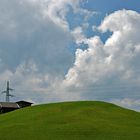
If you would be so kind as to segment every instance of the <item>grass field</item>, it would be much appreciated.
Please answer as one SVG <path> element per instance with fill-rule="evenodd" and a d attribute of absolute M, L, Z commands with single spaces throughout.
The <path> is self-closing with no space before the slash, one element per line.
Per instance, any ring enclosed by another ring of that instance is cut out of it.
<path fill-rule="evenodd" d="M 0 115 L 0 140 L 140 140 L 140 113 L 122 108 L 112 104 L 108 103 L 92 101 L 84 101 L 82 102 L 71 102 L 61 103 L 47 104 L 35 106 L 15 111 L 5 114 Z"/>

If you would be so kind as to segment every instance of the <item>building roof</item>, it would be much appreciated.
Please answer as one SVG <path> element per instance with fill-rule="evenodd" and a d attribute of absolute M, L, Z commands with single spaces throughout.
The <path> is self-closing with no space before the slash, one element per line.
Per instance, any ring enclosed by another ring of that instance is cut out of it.
<path fill-rule="evenodd" d="M 20 103 L 33 104 L 33 103 L 21 100 L 22 101 L 18 101 L 16 102 L 17 104 Z"/>
<path fill-rule="evenodd" d="M 17 109 L 20 108 L 18 104 L 13 102 L 0 102 L 0 108 L 13 108 Z"/>

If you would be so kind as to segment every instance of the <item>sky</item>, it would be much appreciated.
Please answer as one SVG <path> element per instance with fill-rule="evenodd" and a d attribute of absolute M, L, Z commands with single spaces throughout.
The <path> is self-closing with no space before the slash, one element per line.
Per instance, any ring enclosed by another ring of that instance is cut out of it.
<path fill-rule="evenodd" d="M 136 0 L 103 0 L 50 0 L 1 0 L 0 3 L 0 90 L 3 91 L 6 87 L 6 81 L 10 80 L 10 86 L 15 89 L 10 93 L 16 96 L 10 99 L 11 101 L 24 100 L 30 101 L 36 104 L 55 102 L 89 100 L 96 100 L 110 102 L 131 109 L 140 111 L 140 35 L 140 8 L 139 10 L 140 1 Z M 0 98 L 1 101 L 5 101 L 5 95 L 1 93 Z"/>

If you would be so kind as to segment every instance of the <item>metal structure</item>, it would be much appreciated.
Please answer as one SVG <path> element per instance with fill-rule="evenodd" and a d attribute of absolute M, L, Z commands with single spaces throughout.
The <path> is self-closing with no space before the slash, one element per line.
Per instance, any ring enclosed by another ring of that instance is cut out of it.
<path fill-rule="evenodd" d="M 10 91 L 15 90 L 9 87 L 9 81 L 7 81 L 7 86 L 5 91 L 3 91 L 1 92 L 6 94 L 6 102 L 10 102 L 10 97 L 14 97 L 14 95 L 12 95 L 11 96 Z"/>

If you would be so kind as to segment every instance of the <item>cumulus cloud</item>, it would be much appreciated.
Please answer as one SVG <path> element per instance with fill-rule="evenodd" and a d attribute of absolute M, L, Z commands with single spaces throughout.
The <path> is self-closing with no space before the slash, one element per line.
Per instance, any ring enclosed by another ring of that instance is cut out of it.
<path fill-rule="evenodd" d="M 44 17 L 49 17 L 55 24 L 60 26 L 61 27 L 66 30 L 69 30 L 69 24 L 66 17 L 67 17 L 67 13 L 70 11 L 70 7 L 71 8 L 73 13 L 76 14 L 78 13 L 79 14 L 84 16 L 84 21 L 85 21 L 94 14 L 97 12 L 90 11 L 86 9 L 83 9 L 81 6 L 81 4 L 85 2 L 84 0 L 57 0 L 57 2 L 54 0 L 42 0 L 40 1 L 39 2 L 41 2 L 42 7 L 44 7 L 42 13 Z M 37 3 L 38 3 L 38 1 L 39 0 L 34 1 Z"/>
<path fill-rule="evenodd" d="M 69 24 L 66 18 L 68 12 L 71 7 L 73 11 L 76 15 L 78 12 L 86 16 L 89 14 L 88 10 L 85 10 L 80 7 L 81 0 L 68 0 L 58 0 L 57 2 L 53 0 L 14 0 L 10 2 L 7 0 L 2 0 L 0 3 L 0 45 L 0 79 L 2 83 L 6 80 L 11 80 L 12 84 L 17 90 L 17 94 L 22 95 L 22 98 L 31 97 L 31 98 L 36 96 L 35 100 L 39 102 L 43 102 L 43 99 L 49 91 L 48 90 L 51 84 L 56 82 L 60 83 L 66 72 L 72 64 L 74 57 L 73 53 L 69 51 L 69 46 L 73 41 L 73 36 L 69 28 Z M 42 94 L 35 95 L 35 91 L 41 92 Z M 26 89 L 26 91 L 21 92 L 17 89 Z M 2 90 L 3 88 L 2 84 L 0 86 Z M 53 97 L 53 93 L 51 96 Z"/>
<path fill-rule="evenodd" d="M 79 45 L 84 42 L 85 42 L 86 38 L 84 34 L 83 29 L 80 25 L 79 27 L 74 28 L 74 29 L 71 33 L 75 40 L 75 42 L 78 46 L 79 43 Z"/>
<path fill-rule="evenodd" d="M 54 23 L 64 28 L 65 29 L 69 29 L 69 27 L 68 23 L 66 19 L 67 12 L 68 12 L 70 7 L 73 8 L 74 11 L 77 11 L 77 9 L 80 9 L 79 4 L 81 0 L 68 0 L 70 1 L 64 0 L 58 0 L 57 2 L 54 0 L 48 0 L 44 1 L 44 3 L 46 7 L 43 12 L 44 16 L 48 16 Z"/>
<path fill-rule="evenodd" d="M 77 49 L 76 54 L 75 62 L 72 68 L 70 69 L 65 77 L 64 84 L 67 87 L 78 90 L 84 98 L 88 97 L 90 99 L 96 97 L 95 93 L 99 97 L 103 97 L 102 99 L 112 98 L 116 97 L 116 94 L 121 97 L 127 94 L 132 96 L 137 89 L 136 87 L 133 91 L 129 91 L 121 90 L 121 84 L 124 89 L 127 84 L 127 88 L 135 86 L 139 86 L 140 82 L 140 78 L 138 72 L 140 64 L 139 65 L 140 53 L 139 47 L 140 45 L 139 37 L 140 31 L 139 24 L 140 26 L 140 14 L 134 11 L 128 10 L 121 10 L 115 12 L 111 14 L 106 17 L 98 28 L 100 31 L 104 32 L 109 31 L 113 34 L 107 39 L 105 43 L 101 41 L 100 37 L 96 36 L 87 39 L 83 42 L 88 45 L 88 49 L 85 50 Z"/>
<path fill-rule="evenodd" d="M 26 0 L 20 1 L 15 0 L 11 2 L 7 1 L 1 1 L 0 4 L 2 8 L 1 9 L 0 22 L 1 20 L 0 29 L 1 29 L 0 38 L 1 47 L 0 48 L 1 70 L 2 71 L 6 69 L 12 69 L 13 72 L 21 63 L 24 63 L 21 61 L 33 61 L 38 64 L 36 66 L 41 67 L 42 71 L 48 71 L 53 72 L 57 71 L 57 73 L 61 72 L 64 73 L 63 67 L 64 69 L 68 69 L 69 64 L 73 63 L 72 62 L 72 55 L 68 50 L 69 42 L 73 41 L 69 32 L 65 31 L 56 24 L 54 24 L 52 20 L 48 17 L 44 18 L 42 14 L 42 13 L 45 8 L 46 7 L 42 7 L 43 3 L 43 1 L 30 1 Z"/>
<path fill-rule="evenodd" d="M 36 102 L 36 103 L 50 101 L 78 100 L 95 99 L 112 101 L 116 103 L 121 104 L 125 102 L 127 106 L 132 107 L 137 101 L 130 101 L 127 97 L 137 94 L 139 90 L 140 78 L 139 74 L 140 62 L 139 63 L 140 55 L 140 41 L 139 37 L 140 31 L 139 24 L 140 26 L 140 14 L 134 11 L 128 10 L 120 10 L 106 16 L 99 27 L 91 26 L 103 33 L 108 31 L 112 33 L 110 37 L 104 43 L 99 36 L 94 36 L 87 38 L 85 32 L 89 26 L 88 19 L 96 13 L 80 7 L 84 0 L 58 0 L 57 2 L 54 0 L 14 0 L 10 2 L 7 0 L 1 0 L 0 3 L 0 51 L 0 79 L 1 83 L 6 80 L 11 80 L 11 84 L 15 89 L 16 99 L 27 99 Z M 70 27 L 71 22 L 67 19 L 70 14 L 77 15 L 84 19 L 77 25 Z M 73 42 L 78 46 L 74 55 L 70 47 Z M 87 49 L 80 49 L 81 44 L 86 46 Z M 129 106 L 128 102 L 132 103 L 132 106 Z M 1 84 L 0 88 L 3 89 L 3 84 Z M 123 101 L 120 99 L 126 99 Z M 136 98 L 131 99 L 136 100 Z"/>

